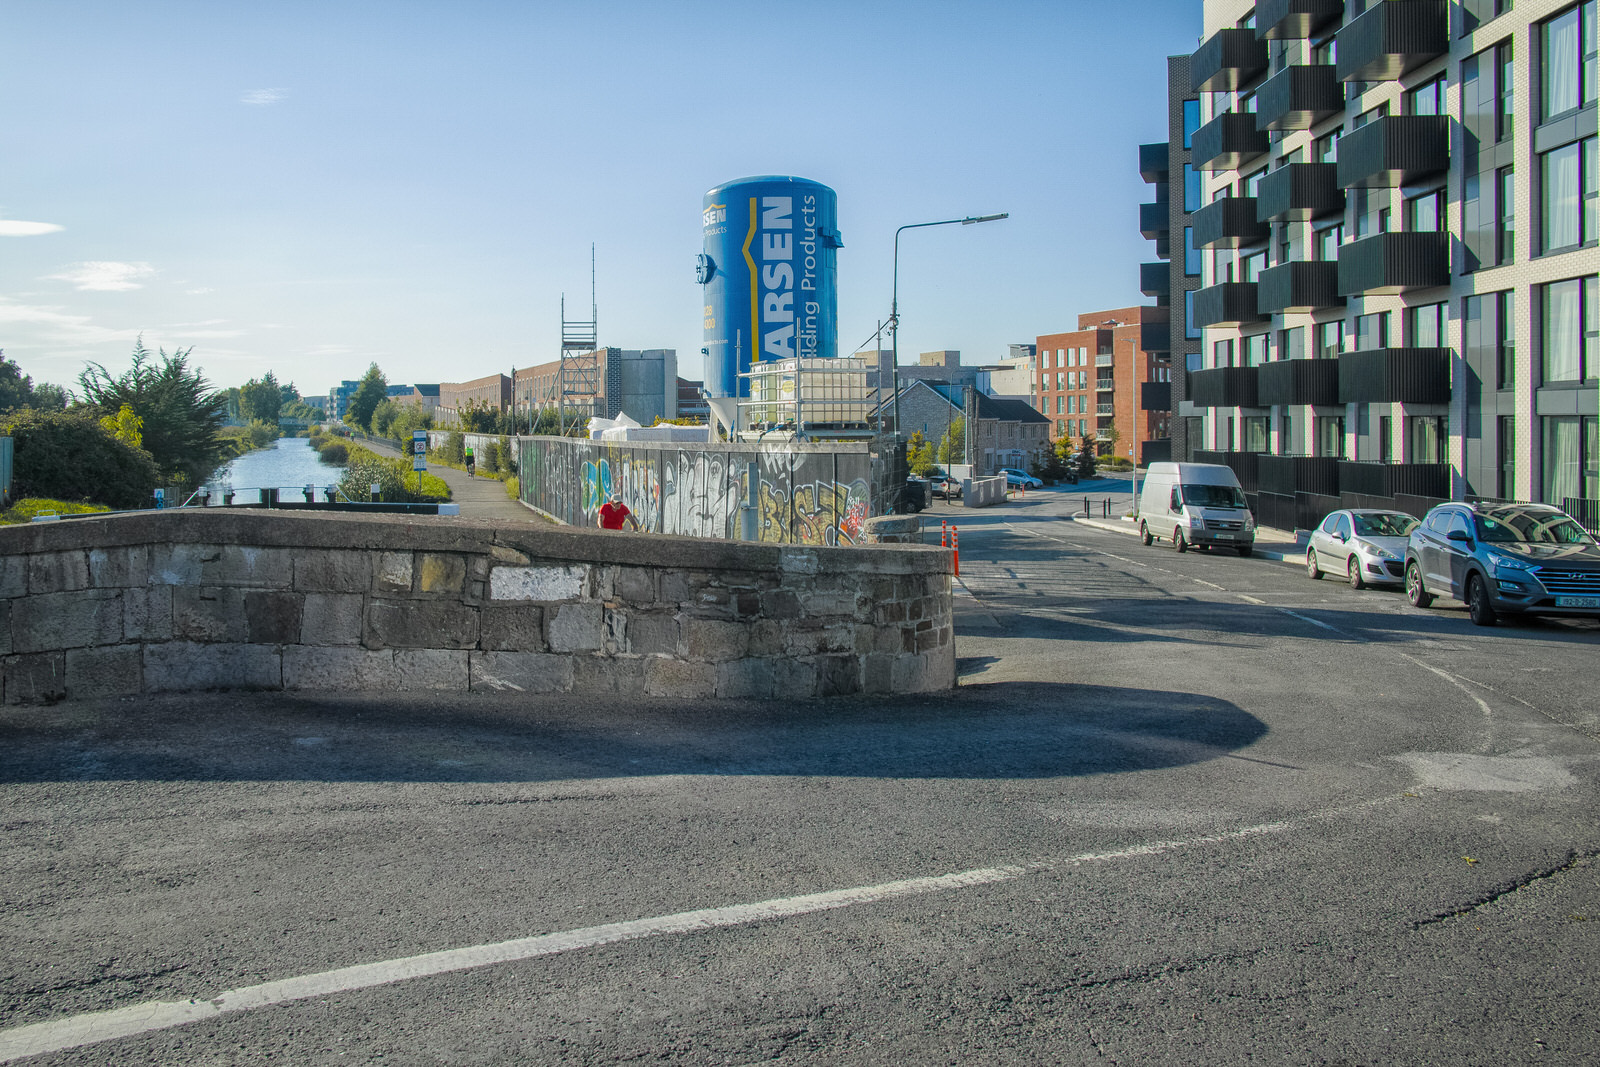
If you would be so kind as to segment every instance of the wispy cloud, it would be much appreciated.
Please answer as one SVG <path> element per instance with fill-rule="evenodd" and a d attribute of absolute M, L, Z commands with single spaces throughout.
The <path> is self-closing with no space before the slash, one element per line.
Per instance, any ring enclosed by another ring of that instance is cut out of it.
<path fill-rule="evenodd" d="M 200 288 L 187 289 L 183 291 L 184 295 L 203 295 L 211 293 L 215 291 L 213 287 L 198 287 Z"/>
<path fill-rule="evenodd" d="M 68 281 L 81 291 L 123 291 L 141 288 L 143 280 L 156 272 L 148 262 L 128 263 L 110 261 L 91 261 L 77 264 L 60 273 L 46 276 L 50 280 Z"/>
<path fill-rule="evenodd" d="M 313 357 L 327 357 L 349 355 L 355 350 L 348 346 L 333 344 L 311 346 L 305 351 L 305 355 Z"/>
<path fill-rule="evenodd" d="M 68 349 L 84 345 L 97 345 L 115 341 L 132 341 L 139 335 L 139 328 L 114 329 L 96 325 L 89 316 L 67 312 L 56 306 L 23 304 L 0 298 L 0 326 L 14 333 L 31 333 L 45 343 Z M 75 351 L 58 351 L 57 355 L 77 355 Z"/>
<path fill-rule="evenodd" d="M 287 96 L 288 91 L 283 88 L 265 88 L 247 91 L 240 98 L 241 103 L 254 106 L 266 106 L 278 103 Z"/>
<path fill-rule="evenodd" d="M 61 231 L 63 227 L 56 224 L 29 221 L 0 219 L 0 237 L 20 237 L 41 235 Z"/>

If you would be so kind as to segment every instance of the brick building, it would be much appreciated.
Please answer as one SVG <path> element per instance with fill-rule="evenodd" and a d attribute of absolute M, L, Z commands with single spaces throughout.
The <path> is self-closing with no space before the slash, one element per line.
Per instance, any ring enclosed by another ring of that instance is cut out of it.
<path fill-rule="evenodd" d="M 1169 311 L 1159 307 L 1130 307 L 1082 314 L 1076 331 L 1041 335 L 1037 339 L 1037 406 L 1050 423 L 1052 439 L 1068 436 L 1075 441 L 1093 435 L 1103 455 L 1115 452 L 1126 459 L 1132 448 L 1141 465 L 1168 458 L 1170 361 L 1165 344 L 1153 349 L 1146 346 L 1147 336 L 1165 337 Z"/>

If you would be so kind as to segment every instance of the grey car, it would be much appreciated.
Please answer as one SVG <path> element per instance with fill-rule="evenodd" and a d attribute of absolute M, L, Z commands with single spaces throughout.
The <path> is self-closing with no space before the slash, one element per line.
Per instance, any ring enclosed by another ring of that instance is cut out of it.
<path fill-rule="evenodd" d="M 1465 601 L 1474 624 L 1488 626 L 1506 614 L 1574 616 L 1600 619 L 1600 544 L 1566 513 L 1550 505 L 1536 504 L 1447 503 L 1432 508 L 1411 535 L 1406 554 L 1405 585 L 1411 604 L 1426 609 L 1438 595 Z"/>
<path fill-rule="evenodd" d="M 1311 534 L 1306 557 L 1306 569 L 1310 578 L 1319 579 L 1326 573 L 1341 575 L 1356 589 L 1366 588 L 1370 584 L 1401 584 L 1404 579 L 1404 561 L 1410 533 L 1418 524 L 1417 518 L 1401 512 L 1373 509 L 1351 509 L 1331 512 Z"/>

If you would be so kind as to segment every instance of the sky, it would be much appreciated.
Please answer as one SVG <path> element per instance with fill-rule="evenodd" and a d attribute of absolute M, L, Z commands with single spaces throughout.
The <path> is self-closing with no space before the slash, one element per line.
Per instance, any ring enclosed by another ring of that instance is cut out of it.
<path fill-rule="evenodd" d="M 563 293 L 571 320 L 588 318 L 593 247 L 600 344 L 622 348 L 676 348 L 682 377 L 700 378 L 701 296 L 694 274 L 706 190 L 748 175 L 797 174 L 835 189 L 844 244 L 838 255 L 839 354 L 867 346 L 890 307 L 897 226 L 1008 211 L 1007 221 L 908 231 L 899 250 L 900 362 L 928 350 L 959 349 L 967 365 L 1004 359 L 1008 345 L 1075 328 L 1079 313 L 1141 304 L 1137 264 L 1157 258 L 1138 232 L 1137 205 L 1154 197 L 1137 172 L 1137 145 L 1165 139 L 1165 56 L 1194 51 L 1201 31 L 1201 0 L 922 0 L 808 0 L 785 3 L 655 0 L 244 3 L 0 0 L 0 349 L 36 380 L 71 386 L 90 360 L 120 374 L 139 336 L 148 348 L 185 349 L 215 387 L 237 386 L 268 371 L 314 396 L 378 364 L 390 383 L 461 381 L 557 358 Z"/>

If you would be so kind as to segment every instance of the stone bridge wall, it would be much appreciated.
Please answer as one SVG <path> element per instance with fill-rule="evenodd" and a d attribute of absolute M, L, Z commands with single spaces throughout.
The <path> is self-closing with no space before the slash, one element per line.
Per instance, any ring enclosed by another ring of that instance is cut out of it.
<path fill-rule="evenodd" d="M 523 691 L 702 697 L 793 697 L 942 690 L 955 683 L 950 553 L 915 545 L 839 548 L 734 543 L 657 535 L 570 530 L 459 519 L 188 509 L 0 528 L 0 683 L 6 703 L 207 689 Z"/>

